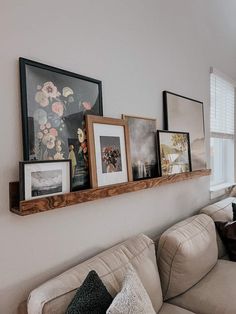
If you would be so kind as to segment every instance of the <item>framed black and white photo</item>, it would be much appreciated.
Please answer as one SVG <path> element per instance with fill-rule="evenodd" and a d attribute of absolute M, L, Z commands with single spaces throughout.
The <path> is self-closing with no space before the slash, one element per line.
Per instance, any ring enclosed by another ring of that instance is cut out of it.
<path fill-rule="evenodd" d="M 87 115 L 86 117 L 88 138 L 89 158 L 91 182 L 93 188 L 103 186 L 120 183 L 131 181 L 132 175 L 131 170 L 130 157 L 129 142 L 127 122 L 125 120 Z"/>
<path fill-rule="evenodd" d="M 157 158 L 156 137 L 156 119 L 155 119 L 125 115 L 123 113 L 122 118 L 126 120 L 128 124 L 129 135 L 130 145 L 130 155 L 132 168 L 132 172 L 133 180 L 137 180 L 149 178 L 153 178 L 158 176 L 158 162 Z"/>
<path fill-rule="evenodd" d="M 173 92 L 163 91 L 164 115 L 164 128 L 167 130 L 172 131 L 189 132 L 190 138 L 191 153 L 192 165 L 192 170 L 198 170 L 206 168 L 206 157 L 205 140 L 204 117 L 204 113 L 203 102 L 192 99 L 187 97 L 172 93 Z"/>
<path fill-rule="evenodd" d="M 73 190 L 85 189 L 89 187 L 88 155 L 85 122 L 85 114 L 103 115 L 102 96 L 102 85 L 101 81 L 57 68 L 22 58 L 20 58 L 20 72 L 21 94 L 24 160 L 54 160 L 71 159 L 72 163 L 72 186 Z"/>
<path fill-rule="evenodd" d="M 19 163 L 20 190 L 20 200 L 27 200 L 60 194 L 69 193 L 71 190 L 71 160 L 56 160 L 54 161 L 25 161 Z"/>
<path fill-rule="evenodd" d="M 157 133 L 158 152 L 159 158 L 159 165 L 160 169 L 159 169 L 161 176 L 169 175 L 186 172 L 190 172 L 192 169 L 191 165 L 190 146 L 189 137 L 189 133 L 185 132 L 169 131 L 158 130 Z"/>

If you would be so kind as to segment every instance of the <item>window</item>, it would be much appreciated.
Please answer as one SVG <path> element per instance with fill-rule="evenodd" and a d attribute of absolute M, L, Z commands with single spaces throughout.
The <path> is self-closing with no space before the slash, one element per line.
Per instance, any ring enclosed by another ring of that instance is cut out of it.
<path fill-rule="evenodd" d="M 211 74 L 211 101 L 210 124 L 210 135 L 211 165 L 212 171 L 211 182 L 211 186 L 225 185 L 229 185 L 235 182 L 234 175 L 234 117 L 235 95 L 235 85 L 229 80 L 227 80 L 213 71 Z"/>

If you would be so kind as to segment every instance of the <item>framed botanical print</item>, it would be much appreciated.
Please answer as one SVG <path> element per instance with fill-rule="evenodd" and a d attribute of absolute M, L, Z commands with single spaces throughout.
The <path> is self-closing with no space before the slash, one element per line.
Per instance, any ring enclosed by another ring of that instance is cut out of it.
<path fill-rule="evenodd" d="M 84 118 L 86 114 L 103 115 L 102 100 L 102 83 L 100 81 L 77 74 L 22 58 L 20 58 L 20 74 L 22 115 L 23 133 L 24 160 L 56 160 L 71 159 L 72 163 L 72 189 L 75 190 L 87 188 L 89 187 L 88 159 L 85 120 Z"/>
<path fill-rule="evenodd" d="M 189 134 L 184 132 L 166 131 L 158 130 L 157 135 L 158 148 L 159 160 L 160 173 L 162 176 L 169 175 L 186 172 L 190 172 L 192 170 L 191 165 L 190 147 Z"/>
<path fill-rule="evenodd" d="M 52 161 L 27 161 L 19 163 L 20 176 L 20 200 L 27 200 L 67 193 L 71 192 L 71 160 L 56 160 Z"/>
<path fill-rule="evenodd" d="M 124 120 L 87 115 L 86 119 L 88 142 L 90 171 L 90 175 L 92 187 L 99 187 L 114 184 L 130 181 L 132 177 L 130 163 L 129 142 L 127 122 Z"/>
<path fill-rule="evenodd" d="M 132 168 L 132 172 L 133 180 L 138 180 L 148 178 L 153 178 L 158 176 L 158 162 L 157 158 L 156 135 L 156 119 L 152 119 L 148 118 L 131 116 L 126 115 L 122 115 L 122 118 L 126 120 L 128 125 L 129 132 L 130 148 L 130 155 Z"/>
<path fill-rule="evenodd" d="M 204 112 L 203 103 L 199 101 L 186 97 L 179 95 L 166 91 L 163 92 L 164 112 L 164 129 L 172 131 L 189 132 L 191 149 L 192 170 L 206 169 L 206 159 L 205 140 L 204 117 Z"/>

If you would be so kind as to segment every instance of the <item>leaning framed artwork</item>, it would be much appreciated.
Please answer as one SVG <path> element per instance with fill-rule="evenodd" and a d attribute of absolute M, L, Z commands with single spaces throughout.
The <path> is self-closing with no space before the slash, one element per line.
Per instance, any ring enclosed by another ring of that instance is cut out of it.
<path fill-rule="evenodd" d="M 189 137 L 189 133 L 182 132 L 168 131 L 158 130 L 157 133 L 158 152 L 159 158 L 159 165 L 160 169 L 159 169 L 161 176 L 169 175 L 186 172 L 190 172 L 192 169 L 191 165 L 190 146 Z"/>
<path fill-rule="evenodd" d="M 132 177 L 130 161 L 130 155 L 128 131 L 127 123 L 126 120 L 101 117 L 97 116 L 87 115 L 86 120 L 88 141 L 90 174 L 90 179 L 92 187 L 98 187 L 130 181 Z"/>
<path fill-rule="evenodd" d="M 206 159 L 205 140 L 204 117 L 204 110 L 203 103 L 199 101 L 186 97 L 166 91 L 163 92 L 164 116 L 164 129 L 172 131 L 189 132 L 191 149 L 192 170 L 206 169 Z"/>
<path fill-rule="evenodd" d="M 130 145 L 130 155 L 132 168 L 132 172 L 133 180 L 137 180 L 149 178 L 153 178 L 158 176 L 158 163 L 157 159 L 156 136 L 156 119 L 155 119 L 125 115 L 123 113 L 122 118 L 126 120 L 128 124 Z"/>
<path fill-rule="evenodd" d="M 89 184 L 88 159 L 85 120 L 84 118 L 86 114 L 103 115 L 102 98 L 102 85 L 101 81 L 36 62 L 22 58 L 20 58 L 20 73 L 21 95 L 24 156 L 24 160 L 54 160 L 71 159 L 72 163 L 72 186 L 73 190 L 88 188 Z"/>
<path fill-rule="evenodd" d="M 20 200 L 27 200 L 44 197 L 61 194 L 68 193 L 71 191 L 71 159 L 67 160 L 41 161 L 27 161 L 19 163 L 20 190 Z"/>

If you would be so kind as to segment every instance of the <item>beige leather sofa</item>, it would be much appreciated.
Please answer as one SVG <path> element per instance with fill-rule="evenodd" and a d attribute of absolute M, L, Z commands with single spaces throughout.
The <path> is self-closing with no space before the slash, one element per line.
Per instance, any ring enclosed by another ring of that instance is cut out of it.
<path fill-rule="evenodd" d="M 66 309 L 76 290 L 81 284 L 90 270 L 95 269 L 106 286 L 111 295 L 115 296 L 121 288 L 121 284 L 125 274 L 127 266 L 132 265 L 136 271 L 150 297 L 154 308 L 157 313 L 164 314 L 191 314 L 191 312 L 174 305 L 163 302 L 162 292 L 159 274 L 156 261 L 155 248 L 154 243 L 151 239 L 144 235 L 140 234 L 104 252 L 85 262 L 80 264 L 45 283 L 31 292 L 27 304 L 22 304 L 20 308 L 20 313 L 39 314 L 64 314 Z"/>
<path fill-rule="evenodd" d="M 236 263 L 225 260 L 218 259 L 218 249 L 214 222 L 210 216 L 205 214 L 200 214 L 184 220 L 165 231 L 160 237 L 158 245 L 157 256 L 155 254 L 155 243 L 145 235 L 141 234 L 113 247 L 48 281 L 31 292 L 27 302 L 20 306 L 19 313 L 24 314 L 60 314 L 64 313 L 70 301 L 90 270 L 95 269 L 110 292 L 114 297 L 119 290 L 127 268 L 130 264 L 134 267 L 151 299 L 155 312 L 162 314 L 189 314 L 193 313 L 208 314 L 236 314 Z"/>

